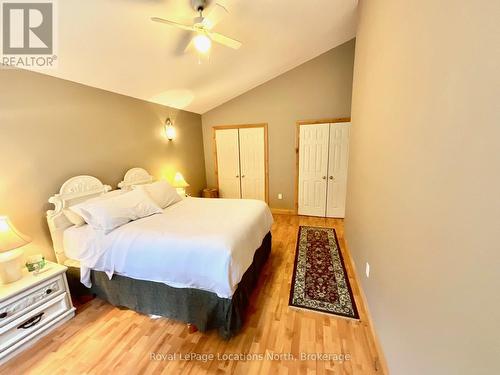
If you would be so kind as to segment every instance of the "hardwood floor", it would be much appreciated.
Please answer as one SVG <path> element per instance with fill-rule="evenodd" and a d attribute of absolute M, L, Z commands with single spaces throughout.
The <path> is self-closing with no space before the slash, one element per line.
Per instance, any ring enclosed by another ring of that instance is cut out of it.
<path fill-rule="evenodd" d="M 0 368 L 0 374 L 102 374 L 120 373 L 133 374 L 145 373 L 158 374 L 197 374 L 201 373 L 220 374 L 232 373 L 237 374 L 383 374 L 376 345 L 368 324 L 366 311 L 345 245 L 342 220 L 305 217 L 290 215 L 274 215 L 272 254 L 266 266 L 251 304 L 249 318 L 240 334 L 228 341 L 221 340 L 216 332 L 188 334 L 188 325 L 163 318 L 153 319 L 129 310 L 123 310 L 96 299 L 77 310 L 77 316 L 47 336 Z M 297 235 L 299 225 L 328 226 L 336 229 L 361 319 L 356 321 L 319 313 L 289 308 L 288 302 Z M 300 353 L 317 353 L 350 354 L 350 360 L 341 362 L 329 360 L 300 360 Z M 258 360 L 232 361 L 225 358 L 217 360 L 217 353 L 227 356 L 234 354 L 250 354 L 277 355 L 275 360 Z M 191 360 L 179 359 L 179 354 L 187 355 L 188 353 L 215 354 L 216 360 Z M 157 359 L 162 355 L 176 355 L 176 360 L 151 360 L 151 353 L 157 353 Z M 296 360 L 291 359 L 287 353 L 292 353 Z"/>

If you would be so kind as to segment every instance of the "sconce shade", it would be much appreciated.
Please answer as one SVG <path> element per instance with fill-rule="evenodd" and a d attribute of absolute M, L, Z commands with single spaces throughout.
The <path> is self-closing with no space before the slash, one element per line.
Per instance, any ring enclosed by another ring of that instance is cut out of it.
<path fill-rule="evenodd" d="M 179 172 L 178 171 L 175 175 L 173 183 L 173 187 L 178 188 L 184 188 L 190 186 L 185 180 L 181 173 Z"/>
<path fill-rule="evenodd" d="M 172 123 L 169 117 L 166 121 L 165 124 L 165 134 L 168 140 L 173 140 L 175 137 L 176 131 L 175 133 L 175 128 Z"/>
<path fill-rule="evenodd" d="M 0 216 L 0 253 L 9 251 L 23 246 L 31 242 L 31 239 L 23 234 L 17 230 L 6 216 Z"/>

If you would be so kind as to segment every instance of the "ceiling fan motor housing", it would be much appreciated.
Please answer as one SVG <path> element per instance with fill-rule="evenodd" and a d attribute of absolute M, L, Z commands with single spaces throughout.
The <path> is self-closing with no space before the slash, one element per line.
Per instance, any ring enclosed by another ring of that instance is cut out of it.
<path fill-rule="evenodd" d="M 208 1 L 206 0 L 191 0 L 192 5 L 195 10 L 195 11 L 199 12 L 204 10 L 208 5 Z"/>

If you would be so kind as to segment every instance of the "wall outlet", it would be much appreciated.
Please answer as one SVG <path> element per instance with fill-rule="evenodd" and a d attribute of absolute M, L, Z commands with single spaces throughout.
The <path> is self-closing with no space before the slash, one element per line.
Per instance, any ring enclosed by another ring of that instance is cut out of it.
<path fill-rule="evenodd" d="M 366 263 L 365 272 L 366 273 L 366 277 L 369 278 L 370 274 L 370 265 L 367 261 Z"/>
<path fill-rule="evenodd" d="M 278 195 L 278 199 L 281 200 L 283 199 L 283 196 L 280 192 Z"/>

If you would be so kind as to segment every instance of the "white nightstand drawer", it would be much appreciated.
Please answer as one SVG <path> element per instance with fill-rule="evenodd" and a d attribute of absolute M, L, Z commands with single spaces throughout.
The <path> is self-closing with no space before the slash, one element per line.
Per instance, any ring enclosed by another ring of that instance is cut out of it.
<path fill-rule="evenodd" d="M 21 317 L 1 328 L 0 329 L 0 353 L 14 344 L 18 341 L 38 330 L 55 318 L 68 311 L 71 307 L 68 302 L 68 295 L 64 293 L 50 300 Z"/>
<path fill-rule="evenodd" d="M 62 274 L 55 277 L 34 288 L 9 299 L 2 303 L 0 303 L 0 331 L 5 325 L 21 316 L 25 316 L 25 314 L 29 314 L 29 310 L 38 306 L 53 298 L 61 293 L 65 290 L 64 280 Z"/>

